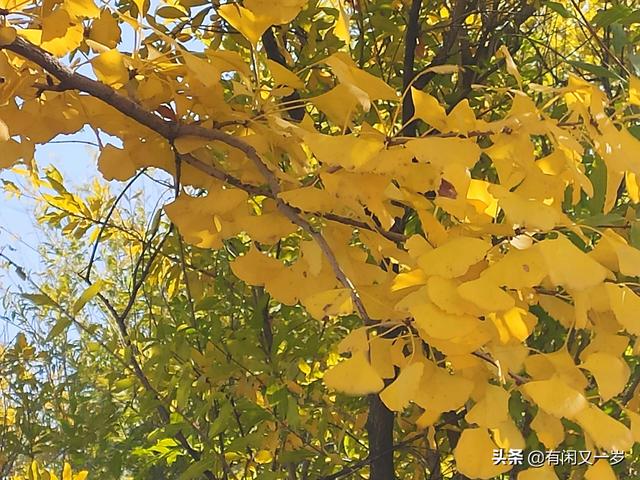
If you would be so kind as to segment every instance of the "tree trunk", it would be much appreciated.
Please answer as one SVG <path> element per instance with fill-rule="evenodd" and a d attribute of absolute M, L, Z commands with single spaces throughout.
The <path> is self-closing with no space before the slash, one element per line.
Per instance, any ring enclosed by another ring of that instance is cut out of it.
<path fill-rule="evenodd" d="M 385 404 L 381 401 L 378 395 L 374 394 L 369 396 L 369 412 L 366 426 L 369 440 L 370 480 L 395 480 L 394 462 L 393 455 L 393 443 L 394 413 L 387 408 Z"/>

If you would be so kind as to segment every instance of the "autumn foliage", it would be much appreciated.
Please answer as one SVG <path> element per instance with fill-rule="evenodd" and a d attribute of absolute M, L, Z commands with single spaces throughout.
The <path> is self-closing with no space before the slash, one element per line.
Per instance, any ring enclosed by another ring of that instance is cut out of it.
<path fill-rule="evenodd" d="M 97 165 L 105 180 L 128 182 L 144 173 L 164 171 L 171 179 L 170 196 L 142 239 L 128 236 L 104 220 L 120 207 L 101 190 L 91 202 L 67 190 L 54 174 L 40 181 L 57 192 L 47 202 L 88 222 L 47 213 L 42 221 L 73 236 L 78 245 L 107 243 L 111 251 L 133 245 L 132 284 L 122 289 L 112 264 L 91 276 L 95 252 L 79 276 L 70 307 L 50 287 L 31 281 L 29 301 L 58 317 L 46 341 L 58 342 L 71 326 L 107 349 L 103 360 L 78 360 L 86 372 L 98 366 L 107 391 L 130 391 L 129 402 L 146 415 L 133 415 L 137 424 L 153 423 L 155 432 L 140 437 L 147 445 L 126 446 L 150 465 L 167 463 L 170 478 L 390 478 L 563 478 L 577 471 L 588 479 L 635 478 L 640 426 L 636 338 L 640 333 L 640 233 L 636 212 L 640 197 L 640 142 L 635 124 L 640 106 L 640 80 L 633 75 L 634 11 L 622 2 L 585 8 L 578 2 L 481 2 L 247 0 L 224 3 L 191 0 L 154 4 L 140 0 L 95 5 L 92 0 L 30 1 L 0 0 L 0 166 L 38 177 L 33 158 L 36 146 L 84 129 L 95 133 L 99 151 Z M 493 463 L 494 449 L 627 451 L 626 460 L 614 468 L 604 461 L 582 467 L 532 468 Z M 86 326 L 94 308 L 106 312 L 112 333 Z M 137 466 L 111 471 L 95 459 L 98 476 L 124 479 Z M 67 456 L 91 473 L 91 456 L 75 445 Z M 27 343 L 6 348 L 4 360 L 20 362 Z M 159 478 L 145 465 L 134 478 Z M 41 461 L 60 461 L 51 449 Z M 29 453 L 19 452 L 20 462 L 30 464 Z M 614 43 L 621 30 L 627 43 Z M 20 262 L 3 255 L 14 269 Z"/>

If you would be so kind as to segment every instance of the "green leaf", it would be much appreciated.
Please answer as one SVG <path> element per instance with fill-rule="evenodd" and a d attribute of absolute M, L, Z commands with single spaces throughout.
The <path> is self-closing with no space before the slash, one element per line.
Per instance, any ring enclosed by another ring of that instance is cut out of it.
<path fill-rule="evenodd" d="M 173 6 L 162 6 L 155 12 L 158 16 L 169 19 L 175 19 L 187 17 L 187 13 L 180 9 Z"/>
<path fill-rule="evenodd" d="M 640 222 L 635 220 L 632 224 L 630 231 L 630 235 L 629 240 L 630 244 L 636 248 L 640 248 Z"/>
<path fill-rule="evenodd" d="M 584 219 L 579 223 L 586 225 L 595 227 L 605 225 L 622 226 L 626 224 L 626 221 L 624 217 L 618 214 L 614 213 L 603 214 L 597 214 Z"/>
<path fill-rule="evenodd" d="M 214 465 L 214 458 L 208 457 L 196 462 L 191 465 L 180 475 L 179 480 L 190 480 L 196 478 L 201 478 L 204 472 L 209 469 Z"/>
<path fill-rule="evenodd" d="M 601 212 L 604 206 L 605 196 L 607 181 L 607 172 L 605 162 L 599 158 L 594 158 L 593 165 L 589 176 L 594 188 L 594 196 L 587 203 L 590 212 Z"/>
<path fill-rule="evenodd" d="M 565 18 L 572 18 L 575 16 L 570 12 L 560 3 L 553 1 L 546 1 L 548 2 L 544 2 L 544 3 L 547 7 L 548 8 L 554 11 L 560 15 Z"/>
<path fill-rule="evenodd" d="M 576 68 L 586 71 L 598 77 L 603 77 L 615 79 L 618 77 L 608 69 L 602 66 L 594 65 L 586 62 L 578 61 L 570 61 L 569 63 Z"/>
<path fill-rule="evenodd" d="M 72 321 L 66 317 L 60 317 L 56 322 L 50 331 L 45 341 L 50 341 L 58 336 L 67 330 L 70 325 L 71 325 Z"/>
<path fill-rule="evenodd" d="M 226 429 L 230 423 L 232 419 L 233 409 L 231 404 L 227 401 L 221 408 L 217 416 L 210 426 L 209 436 L 211 439 Z"/>
<path fill-rule="evenodd" d="M 615 5 L 605 10 L 601 10 L 593 17 L 592 21 L 594 25 L 605 28 L 617 21 L 625 18 L 632 12 L 629 8 L 623 5 Z"/>
<path fill-rule="evenodd" d="M 220 303 L 220 299 L 215 296 L 208 296 L 203 298 L 196 303 L 194 307 L 195 311 L 210 311 L 214 309 L 214 307 Z"/>
<path fill-rule="evenodd" d="M 136 380 L 132 377 L 127 377 L 122 379 L 121 379 L 114 382 L 113 387 L 113 392 L 117 393 L 127 389 L 133 386 Z"/>
<path fill-rule="evenodd" d="M 49 296 L 44 294 L 33 294 L 25 293 L 20 295 L 36 305 L 43 306 L 55 306 L 55 304 Z"/>
<path fill-rule="evenodd" d="M 103 281 L 99 280 L 92 285 L 86 289 L 84 291 L 74 304 L 72 308 L 72 312 L 75 316 L 86 304 L 90 300 L 100 292 L 104 285 Z"/>

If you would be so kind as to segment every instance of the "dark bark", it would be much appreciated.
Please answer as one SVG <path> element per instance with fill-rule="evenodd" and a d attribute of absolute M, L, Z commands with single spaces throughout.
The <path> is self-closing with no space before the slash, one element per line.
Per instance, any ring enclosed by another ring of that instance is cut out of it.
<path fill-rule="evenodd" d="M 287 68 L 286 59 L 278 47 L 273 30 L 273 26 L 265 31 L 262 37 L 262 42 L 268 58 Z M 293 120 L 300 122 L 304 118 L 305 110 L 303 106 L 289 110 L 288 111 L 288 116 Z M 300 94 L 296 91 L 283 98 L 284 102 L 300 101 Z"/>
<path fill-rule="evenodd" d="M 370 473 L 369 480 L 393 480 L 396 478 L 394 469 L 393 450 L 393 433 L 395 417 L 393 412 L 388 409 L 377 394 L 369 396 L 369 414 L 366 425 L 369 441 Z"/>
<path fill-rule="evenodd" d="M 406 91 L 409 87 L 415 75 L 414 64 L 415 66 L 415 51 L 417 44 L 419 29 L 419 15 L 422 4 L 422 0 L 413 0 L 409 13 L 405 38 L 405 52 L 403 66 L 403 93 L 405 93 L 402 109 L 402 122 L 404 126 L 403 136 L 415 136 L 416 132 L 416 127 L 415 122 L 408 123 L 415 113 L 411 91 Z"/>

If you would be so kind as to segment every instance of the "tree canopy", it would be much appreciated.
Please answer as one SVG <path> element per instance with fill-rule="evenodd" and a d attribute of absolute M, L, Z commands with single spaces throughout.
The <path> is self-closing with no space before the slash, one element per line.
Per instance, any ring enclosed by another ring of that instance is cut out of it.
<path fill-rule="evenodd" d="M 0 351 L 0 476 L 17 479 L 343 479 L 626 479 L 638 476 L 640 431 L 640 315 L 640 156 L 639 11 L 633 1 L 421 0 L 173 0 L 153 2 L 146 0 L 0 0 L 0 168 L 13 174 L 2 182 L 8 195 L 36 200 L 34 215 L 43 233 L 40 271 L 26 270 L 9 245 L 0 245 L 0 261 L 17 275 L 18 283 L 5 289 L 4 316 L 20 330 Z M 87 179 L 84 187 L 71 186 L 55 167 L 40 168 L 34 158 L 37 148 L 79 133 L 95 148 L 102 179 Z M 561 461 L 534 464 L 527 451 L 560 452 Z M 524 451 L 524 462 L 496 462 L 496 452 Z M 580 464 L 562 456 L 569 450 L 590 456 Z M 153 200 L 139 188 L 153 185 Z"/>

